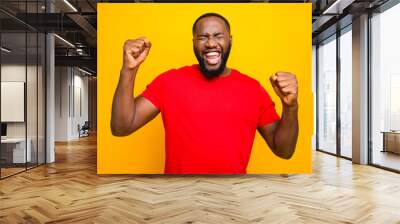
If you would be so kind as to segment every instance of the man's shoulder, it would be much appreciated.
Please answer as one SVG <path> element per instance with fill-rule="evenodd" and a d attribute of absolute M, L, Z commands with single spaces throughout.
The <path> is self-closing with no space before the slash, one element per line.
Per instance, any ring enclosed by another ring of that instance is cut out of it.
<path fill-rule="evenodd" d="M 193 72 L 194 68 L 195 65 L 188 65 L 177 68 L 173 68 L 166 71 L 157 76 L 158 79 L 163 79 L 163 80 L 181 76 L 182 75 L 192 72 Z"/>
<path fill-rule="evenodd" d="M 259 86 L 260 84 L 260 82 L 256 79 L 250 76 L 235 69 L 231 69 L 236 73 L 236 75 L 240 81 L 249 85 Z"/>

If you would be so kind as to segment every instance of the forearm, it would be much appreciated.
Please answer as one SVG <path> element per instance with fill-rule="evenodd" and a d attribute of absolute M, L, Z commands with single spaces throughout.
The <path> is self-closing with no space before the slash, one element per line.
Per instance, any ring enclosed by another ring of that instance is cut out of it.
<path fill-rule="evenodd" d="M 288 159 L 292 156 L 295 150 L 296 145 L 298 136 L 298 129 L 299 131 L 298 123 L 298 105 L 291 107 L 284 107 L 283 110 L 281 119 L 275 132 L 273 141 L 274 143 L 274 152 L 279 156 L 283 158 Z"/>
<path fill-rule="evenodd" d="M 136 74 L 137 70 L 131 70 L 121 69 L 120 77 L 119 81 L 113 100 L 112 108 L 111 129 L 114 135 L 126 135 L 130 133 L 132 128 L 133 123 L 135 118 L 135 106 L 133 93 Z"/>

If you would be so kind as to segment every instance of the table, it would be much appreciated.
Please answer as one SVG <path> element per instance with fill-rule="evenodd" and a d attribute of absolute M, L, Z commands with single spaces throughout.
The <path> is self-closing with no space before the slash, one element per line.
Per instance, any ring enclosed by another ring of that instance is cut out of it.
<path fill-rule="evenodd" d="M 7 138 L 5 139 L 1 139 L 1 153 L 2 159 L 6 159 L 6 163 L 22 163 L 31 162 L 31 148 L 32 142 L 30 138 L 24 139 L 26 138 Z M 26 149 L 26 154 L 25 151 L 25 146 L 26 142 L 28 143 Z"/>

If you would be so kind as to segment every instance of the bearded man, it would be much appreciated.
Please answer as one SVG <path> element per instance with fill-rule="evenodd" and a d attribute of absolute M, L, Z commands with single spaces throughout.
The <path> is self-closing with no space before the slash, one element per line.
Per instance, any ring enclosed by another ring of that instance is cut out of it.
<path fill-rule="evenodd" d="M 150 41 L 144 37 L 126 41 L 123 48 L 123 64 L 118 85 L 113 100 L 111 124 L 111 130 L 114 136 L 127 136 L 134 132 L 156 117 L 161 111 L 165 132 L 165 146 L 166 153 L 165 174 L 245 174 L 249 160 L 256 130 L 260 133 L 275 155 L 285 159 L 290 159 L 295 150 L 298 134 L 298 86 L 296 76 L 288 72 L 277 72 L 269 78 L 274 90 L 281 100 L 283 110 L 280 118 L 275 109 L 275 105 L 266 91 L 258 81 L 232 68 L 226 66 L 232 44 L 232 37 L 230 31 L 230 25 L 226 18 L 216 13 L 207 13 L 199 17 L 194 23 L 192 28 L 193 38 L 193 50 L 199 64 L 169 70 L 163 73 L 153 80 L 141 95 L 134 97 L 133 92 L 136 75 L 140 65 L 148 55 L 151 47 Z"/>

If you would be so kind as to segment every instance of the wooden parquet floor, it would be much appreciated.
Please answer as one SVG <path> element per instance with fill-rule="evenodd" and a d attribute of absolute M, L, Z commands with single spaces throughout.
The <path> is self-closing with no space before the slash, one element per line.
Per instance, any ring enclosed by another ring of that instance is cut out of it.
<path fill-rule="evenodd" d="M 127 175 L 97 176 L 96 171 L 96 142 L 94 136 L 82 140 L 63 144 L 57 144 L 56 163 L 39 167 L 24 173 L 0 181 L 0 223 L 372 223 L 400 223 L 400 175 L 372 167 L 355 165 L 348 161 L 318 152 L 314 153 L 314 172 L 310 175 L 253 175 L 231 176 L 195 176 Z"/>

